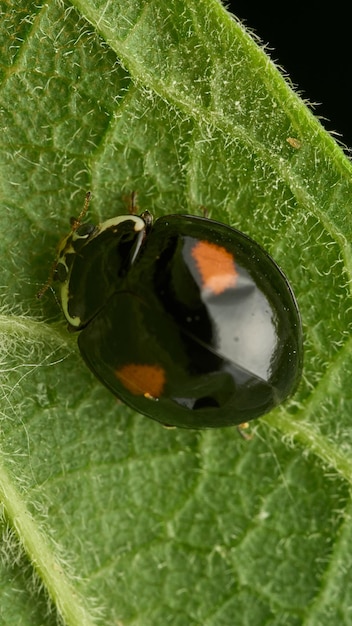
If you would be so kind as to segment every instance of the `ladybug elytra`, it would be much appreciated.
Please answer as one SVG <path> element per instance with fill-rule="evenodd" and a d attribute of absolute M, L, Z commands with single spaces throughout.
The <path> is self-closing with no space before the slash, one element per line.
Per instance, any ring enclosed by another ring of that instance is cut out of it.
<path fill-rule="evenodd" d="M 137 411 L 164 424 L 188 428 L 208 428 L 238 425 L 263 415 L 285 400 L 297 386 L 302 368 L 302 330 L 299 310 L 292 290 L 284 274 L 270 256 L 248 236 L 224 224 L 206 218 L 187 215 L 169 215 L 153 221 L 150 214 L 117 216 L 97 225 L 81 222 L 86 209 L 72 224 L 72 230 L 59 244 L 54 276 L 59 285 L 62 308 L 71 330 L 79 331 L 78 345 L 85 362 L 101 382 L 122 401 Z"/>

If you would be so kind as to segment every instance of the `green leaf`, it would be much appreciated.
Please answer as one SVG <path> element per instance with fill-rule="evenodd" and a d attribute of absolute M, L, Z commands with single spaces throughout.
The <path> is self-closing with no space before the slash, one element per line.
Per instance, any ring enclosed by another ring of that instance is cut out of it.
<path fill-rule="evenodd" d="M 0 625 L 53 626 L 59 614 L 67 626 L 102 624 L 156 626 L 305 625 L 352 624 L 350 590 L 352 536 L 350 486 L 352 480 L 351 291 L 352 259 L 351 164 L 258 45 L 216 0 L 114 0 L 84 0 L 68 4 L 1 1 L 0 71 L 1 331 L 0 498 L 3 513 L 0 570 Z M 91 219 L 107 218 L 126 211 L 126 196 L 136 189 L 141 210 L 149 209 L 156 215 L 173 212 L 200 213 L 205 205 L 209 214 L 248 233 L 268 249 L 287 274 L 298 298 L 305 328 L 305 369 L 296 397 L 251 427 L 251 441 L 242 440 L 234 429 L 199 432 L 167 430 L 121 405 L 87 372 L 76 347 L 76 337 L 68 334 L 55 298 L 49 294 L 39 302 L 34 297 L 50 271 L 56 243 L 67 230 L 69 217 L 80 212 L 87 189 L 92 189 Z"/>

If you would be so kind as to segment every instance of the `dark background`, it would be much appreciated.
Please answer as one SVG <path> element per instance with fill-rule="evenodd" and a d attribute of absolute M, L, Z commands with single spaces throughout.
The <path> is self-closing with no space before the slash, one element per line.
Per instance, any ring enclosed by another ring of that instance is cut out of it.
<path fill-rule="evenodd" d="M 342 4 L 342 0 L 337 0 L 334 4 L 326 3 L 315 3 L 316 9 L 312 8 L 312 3 L 307 0 L 305 4 L 302 2 L 275 4 L 268 1 L 253 6 L 253 2 L 243 0 L 226 2 L 228 9 L 238 17 L 248 28 L 256 33 L 264 44 L 268 44 L 271 58 L 287 72 L 299 93 L 311 103 L 315 103 L 314 110 L 315 114 L 326 119 L 321 120 L 326 129 L 338 133 L 338 140 L 352 149 L 351 75 L 352 53 L 352 25 L 348 3 Z"/>

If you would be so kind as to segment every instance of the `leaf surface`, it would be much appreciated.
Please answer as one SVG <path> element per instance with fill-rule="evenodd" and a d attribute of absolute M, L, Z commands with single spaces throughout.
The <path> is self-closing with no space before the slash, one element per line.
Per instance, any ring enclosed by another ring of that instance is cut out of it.
<path fill-rule="evenodd" d="M 1 1 L 0 85 L 1 335 L 0 498 L 3 513 L 0 570 L 0 622 L 5 626 L 56 625 L 58 612 L 67 626 L 89 626 L 98 623 L 140 626 L 229 626 L 234 623 L 255 626 L 350 624 L 351 526 L 350 484 L 352 479 L 351 292 L 351 165 L 339 147 L 293 91 L 256 41 L 214 0 L 77 1 L 70 4 Z M 251 426 L 252 440 L 242 440 L 233 429 L 203 432 L 167 430 L 118 403 L 85 369 L 76 346 L 76 337 L 68 334 L 55 297 L 36 301 L 35 294 L 48 275 L 58 239 L 66 232 L 70 216 L 80 213 L 87 188 L 94 191 L 90 217 L 95 221 L 126 212 L 129 193 L 137 190 L 139 206 L 157 216 L 174 212 L 201 214 L 205 206 L 209 215 L 250 234 L 272 254 L 289 278 L 299 302 L 305 329 L 305 370 L 300 388 L 292 400 Z"/>

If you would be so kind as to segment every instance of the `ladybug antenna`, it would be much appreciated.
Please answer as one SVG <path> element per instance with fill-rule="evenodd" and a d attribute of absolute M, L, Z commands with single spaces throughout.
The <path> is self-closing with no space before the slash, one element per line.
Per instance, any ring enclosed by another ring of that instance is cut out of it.
<path fill-rule="evenodd" d="M 129 214 L 134 215 L 136 215 L 138 207 L 138 205 L 137 198 L 138 194 L 134 189 L 131 193 L 129 200 Z"/>
<path fill-rule="evenodd" d="M 72 217 L 70 220 L 71 228 L 71 233 L 75 231 L 81 224 L 88 210 L 92 193 L 88 191 L 85 197 L 85 201 L 82 209 L 80 213 L 77 218 Z M 57 265 L 57 258 L 53 263 L 47 280 L 40 290 L 36 294 L 37 299 L 41 299 L 48 289 L 51 288 L 54 277 L 55 272 Z"/>
<path fill-rule="evenodd" d="M 48 289 L 52 289 L 52 283 L 54 278 L 54 274 L 56 269 L 57 263 L 57 262 L 56 258 L 52 265 L 46 282 L 45 283 L 37 293 L 36 295 L 37 299 L 41 299 Z"/>
<path fill-rule="evenodd" d="M 86 214 L 87 214 L 91 198 L 92 195 L 90 191 L 88 191 L 85 197 L 85 201 L 82 209 L 80 213 L 77 218 L 73 217 L 72 216 L 70 220 L 71 228 L 71 232 L 74 232 L 81 224 Z"/>

